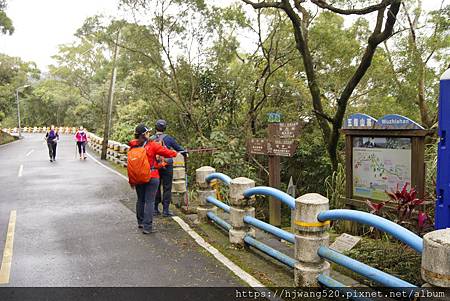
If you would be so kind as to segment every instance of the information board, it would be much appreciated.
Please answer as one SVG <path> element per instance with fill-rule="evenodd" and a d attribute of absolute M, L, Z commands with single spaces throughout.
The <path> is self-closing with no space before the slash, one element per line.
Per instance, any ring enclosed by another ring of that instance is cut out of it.
<path fill-rule="evenodd" d="M 411 138 L 391 137 L 354 137 L 353 142 L 352 154 L 353 178 L 353 195 L 357 197 L 379 200 L 386 200 L 386 191 L 389 192 L 395 191 L 406 183 L 411 184 L 411 160 L 412 156 L 411 149 Z"/>

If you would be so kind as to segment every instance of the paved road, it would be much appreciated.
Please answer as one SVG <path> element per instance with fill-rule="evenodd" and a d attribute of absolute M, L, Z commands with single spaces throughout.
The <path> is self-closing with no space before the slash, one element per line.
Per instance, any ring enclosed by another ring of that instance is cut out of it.
<path fill-rule="evenodd" d="M 159 218 L 156 224 L 160 231 L 154 235 L 144 236 L 136 227 L 134 213 L 122 204 L 128 200 L 135 200 L 135 196 L 124 180 L 90 160 L 82 161 L 75 159 L 75 147 L 70 136 L 63 137 L 58 147 L 57 162 L 49 163 L 47 149 L 42 140 L 42 135 L 25 135 L 25 140 L 0 147 L 0 257 L 5 244 L 10 212 L 15 209 L 17 213 L 10 280 L 5 286 L 233 286 L 242 284 L 229 270 L 205 252 L 172 220 Z M 22 176 L 18 176 L 22 165 Z"/>

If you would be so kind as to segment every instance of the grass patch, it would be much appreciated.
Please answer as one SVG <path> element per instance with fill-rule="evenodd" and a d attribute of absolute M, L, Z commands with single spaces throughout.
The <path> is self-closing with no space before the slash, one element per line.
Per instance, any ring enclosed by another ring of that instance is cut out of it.
<path fill-rule="evenodd" d="M 344 254 L 354 259 L 364 263 L 372 267 L 380 270 L 417 286 L 421 286 L 424 282 L 421 278 L 421 255 L 406 245 L 396 242 L 385 240 L 376 240 L 368 238 L 363 238 L 358 246 Z M 334 269 L 346 275 L 367 285 L 374 286 L 380 286 L 375 283 L 338 265 L 333 265 L 333 269 Z"/>
<path fill-rule="evenodd" d="M 16 140 L 17 139 L 13 136 L 3 132 L 4 131 L 0 131 L 0 145 L 6 144 L 12 142 Z"/>

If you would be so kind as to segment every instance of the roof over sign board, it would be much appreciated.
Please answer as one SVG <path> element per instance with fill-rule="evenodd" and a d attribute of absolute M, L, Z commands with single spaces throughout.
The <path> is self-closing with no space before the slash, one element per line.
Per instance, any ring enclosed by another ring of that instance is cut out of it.
<path fill-rule="evenodd" d="M 400 115 L 394 114 L 389 114 L 384 116 L 377 120 L 374 118 L 366 114 L 357 113 L 349 116 L 346 120 L 343 126 L 343 129 L 374 129 L 397 130 L 423 130 L 424 128 L 420 125 L 414 121 L 406 117 Z"/>
<path fill-rule="evenodd" d="M 400 115 L 394 114 L 390 114 L 384 116 L 378 120 L 374 127 L 376 129 L 412 129 L 423 130 L 424 128 L 420 125 L 414 121 L 406 117 Z"/>

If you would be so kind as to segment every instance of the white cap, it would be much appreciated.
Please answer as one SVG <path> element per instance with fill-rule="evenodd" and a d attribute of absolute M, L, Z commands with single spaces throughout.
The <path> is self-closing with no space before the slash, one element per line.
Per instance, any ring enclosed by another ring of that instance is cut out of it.
<path fill-rule="evenodd" d="M 442 75 L 440 79 L 441 80 L 450 80 L 450 69 L 447 69 Z"/>

